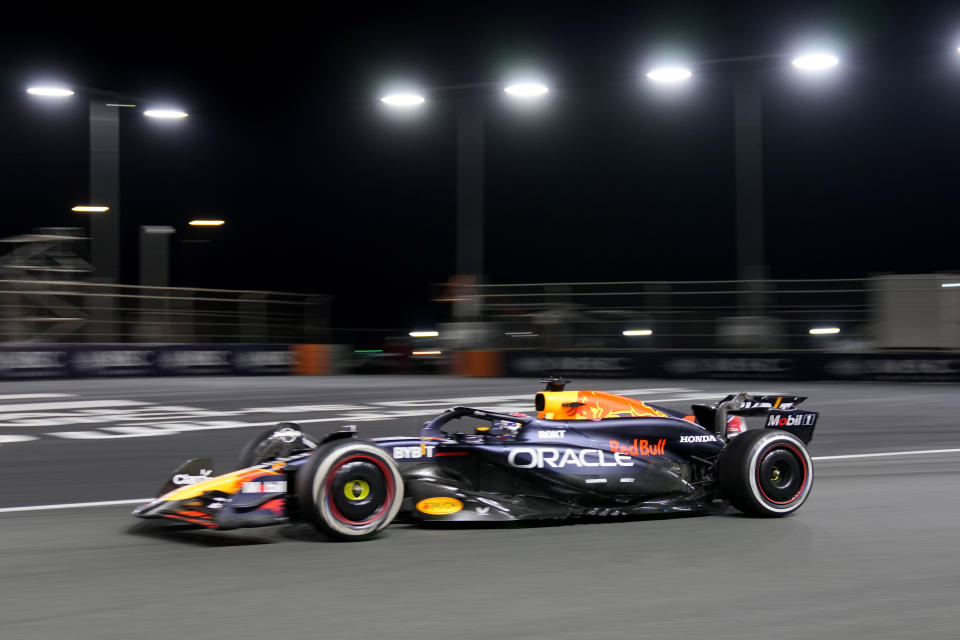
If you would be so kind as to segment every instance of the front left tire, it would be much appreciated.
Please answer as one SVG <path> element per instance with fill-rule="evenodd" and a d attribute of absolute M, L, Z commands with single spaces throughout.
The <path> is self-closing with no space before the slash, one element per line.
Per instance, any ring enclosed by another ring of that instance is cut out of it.
<path fill-rule="evenodd" d="M 364 540 L 374 537 L 395 519 L 401 507 L 404 493 L 403 479 L 396 463 L 386 451 L 367 441 L 352 438 L 331 441 L 320 446 L 297 474 L 296 493 L 305 519 L 326 535 L 337 540 Z"/>

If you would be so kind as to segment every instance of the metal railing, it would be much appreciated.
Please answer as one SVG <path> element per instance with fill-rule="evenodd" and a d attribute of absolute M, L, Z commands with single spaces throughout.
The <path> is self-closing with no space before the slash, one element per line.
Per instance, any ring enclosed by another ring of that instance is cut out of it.
<path fill-rule="evenodd" d="M 474 331 L 474 347 L 553 349 L 790 349 L 960 348 L 960 288 L 949 287 L 959 277 L 932 274 L 916 276 L 885 276 L 876 278 L 731 281 L 654 281 L 477 285 L 460 295 L 469 295 L 483 339 L 478 340 Z M 838 329 L 837 333 L 811 334 L 810 329 Z"/>
<path fill-rule="evenodd" d="M 330 300 L 328 296 L 281 292 L 137 286 L 69 281 L 32 280 L 0 280 L 0 341 L 11 343 L 89 342 L 94 343 L 280 343 L 323 342 L 328 339 L 330 320 Z"/>

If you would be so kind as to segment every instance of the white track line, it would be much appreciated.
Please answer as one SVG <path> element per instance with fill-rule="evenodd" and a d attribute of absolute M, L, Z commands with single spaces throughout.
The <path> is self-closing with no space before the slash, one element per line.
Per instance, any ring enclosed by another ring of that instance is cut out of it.
<path fill-rule="evenodd" d="M 56 398 L 75 397 L 75 394 L 51 393 L 32 393 L 28 394 L 12 394 L 0 395 L 0 400 L 36 399 L 45 398 Z"/>
<path fill-rule="evenodd" d="M 54 411 L 72 409 L 104 408 L 141 406 L 149 403 L 140 401 L 128 400 L 80 400 L 78 401 L 13 404 L 4 404 L 0 405 L 0 413 L 43 411 Z"/>
<path fill-rule="evenodd" d="M 909 451 L 889 452 L 827 456 L 823 456 L 811 457 L 815 461 L 835 460 L 880 457 L 907 455 L 936 454 L 945 453 L 959 453 L 960 449 L 937 449 L 933 450 L 925 450 Z"/>
<path fill-rule="evenodd" d="M 142 499 L 134 499 L 94 502 L 73 503 L 63 504 L 46 505 L 15 507 L 0 508 L 0 513 L 31 511 L 50 510 L 94 507 L 133 504 L 144 504 L 152 501 L 151 497 Z"/>
<path fill-rule="evenodd" d="M 0 508 L 0 513 L 21 512 L 32 511 L 95 507 L 132 504 L 144 504 L 150 502 L 151 498 L 108 501 L 76 503 Z M 955 449 L 944 449 L 909 451 L 857 454 L 811 457 L 815 461 L 833 460 L 908 455 L 935 454 L 946 453 L 960 453 L 960 448 Z"/>

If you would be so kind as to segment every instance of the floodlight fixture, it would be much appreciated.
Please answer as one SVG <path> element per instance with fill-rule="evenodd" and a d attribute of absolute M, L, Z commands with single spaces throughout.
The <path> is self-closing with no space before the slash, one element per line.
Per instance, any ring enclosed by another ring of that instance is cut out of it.
<path fill-rule="evenodd" d="M 943 283 L 941 284 L 941 288 L 956 288 L 960 287 L 960 282 L 949 282 L 947 283 Z"/>
<path fill-rule="evenodd" d="M 827 70 L 837 66 L 839 62 L 838 58 L 832 54 L 824 53 L 812 53 L 799 56 L 793 59 L 792 64 L 797 70 L 814 72 Z"/>
<path fill-rule="evenodd" d="M 144 111 L 143 115 L 147 117 L 159 119 L 182 119 L 188 117 L 189 114 L 183 111 L 174 109 L 148 109 Z"/>
<path fill-rule="evenodd" d="M 406 108 L 418 106 L 424 103 L 425 99 L 422 95 L 415 93 L 398 93 L 396 94 L 389 94 L 380 98 L 381 102 L 391 107 Z"/>
<path fill-rule="evenodd" d="M 674 84 L 683 82 L 692 77 L 692 72 L 688 69 L 684 67 L 664 67 L 651 70 L 645 75 L 649 80 L 663 84 Z"/>
<path fill-rule="evenodd" d="M 653 334 L 653 331 L 650 329 L 631 329 L 622 331 L 622 335 L 630 337 L 637 336 L 649 336 Z"/>
<path fill-rule="evenodd" d="M 37 86 L 35 87 L 31 87 L 26 90 L 28 94 L 43 97 L 55 97 L 59 98 L 72 96 L 75 92 L 67 87 L 41 86 Z"/>
<path fill-rule="evenodd" d="M 549 88 L 541 83 L 529 82 L 512 84 L 504 88 L 504 92 L 513 97 L 522 99 L 527 98 L 534 98 L 542 96 L 549 92 Z"/>
<path fill-rule="evenodd" d="M 832 335 L 839 334 L 841 330 L 837 327 L 820 327 L 818 328 L 813 328 L 809 329 L 809 335 Z"/>
<path fill-rule="evenodd" d="M 428 337 L 439 337 L 439 331 L 411 331 L 408 335 L 415 338 Z"/>
<path fill-rule="evenodd" d="M 213 227 L 225 225 L 225 221 L 221 219 L 193 219 L 195 220 L 190 220 L 188 224 L 191 226 L 198 226 Z"/>
<path fill-rule="evenodd" d="M 91 205 L 75 205 L 71 210 L 75 212 L 88 213 L 101 213 L 108 212 L 110 208 L 109 206 Z"/>

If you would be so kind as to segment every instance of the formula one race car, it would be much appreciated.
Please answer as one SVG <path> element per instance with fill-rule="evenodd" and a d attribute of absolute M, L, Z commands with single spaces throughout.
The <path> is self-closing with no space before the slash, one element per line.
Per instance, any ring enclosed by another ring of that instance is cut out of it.
<path fill-rule="evenodd" d="M 267 525 L 304 520 L 333 539 L 354 540 L 370 538 L 397 519 L 416 522 L 492 522 L 584 518 L 613 518 L 666 513 L 696 514 L 721 512 L 729 503 L 748 515 L 775 517 L 795 513 L 810 495 L 814 467 L 805 446 L 811 439 L 819 414 L 795 408 L 806 398 L 788 395 L 730 395 L 712 405 L 693 405 L 693 415 L 598 391 L 564 391 L 564 381 L 553 377 L 535 398 L 538 417 L 455 406 L 425 424 L 419 436 L 359 439 L 352 425 L 318 438 L 303 433 L 295 423 L 282 423 L 253 439 L 243 450 L 237 470 L 214 478 L 209 459 L 192 459 L 175 471 L 156 499 L 133 510 L 140 518 L 165 518 L 218 530 Z M 742 430 L 736 438 L 729 437 L 728 428 L 738 416 L 764 416 L 764 428 Z"/>

